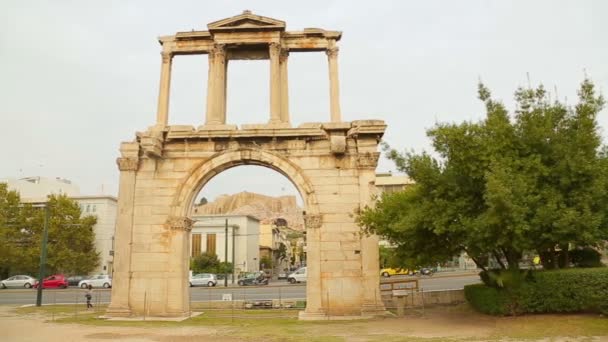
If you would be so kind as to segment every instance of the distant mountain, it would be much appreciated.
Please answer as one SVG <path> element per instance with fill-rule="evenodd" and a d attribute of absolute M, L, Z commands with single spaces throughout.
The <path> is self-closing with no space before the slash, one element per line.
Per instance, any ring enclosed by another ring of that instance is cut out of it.
<path fill-rule="evenodd" d="M 213 201 L 206 204 L 194 206 L 194 213 L 198 215 L 206 215 L 227 214 L 250 215 L 260 219 L 261 222 L 270 222 L 278 218 L 282 218 L 286 220 L 290 228 L 298 230 L 303 229 L 303 224 L 302 209 L 297 205 L 295 196 L 287 196 L 273 197 L 255 193 L 247 192 L 242 192 L 232 195 L 222 195 L 218 197 Z"/>

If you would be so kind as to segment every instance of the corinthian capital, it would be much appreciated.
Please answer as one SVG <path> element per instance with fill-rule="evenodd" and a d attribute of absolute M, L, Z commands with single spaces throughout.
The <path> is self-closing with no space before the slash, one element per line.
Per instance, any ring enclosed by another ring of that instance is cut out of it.
<path fill-rule="evenodd" d="M 136 158 L 128 158 L 120 157 L 122 158 L 117 158 L 116 162 L 120 171 L 137 171 L 138 167 L 138 159 Z"/>
<path fill-rule="evenodd" d="M 162 53 L 161 51 L 162 61 L 164 63 L 169 63 L 171 60 L 173 56 L 174 55 L 170 52 L 163 51 Z"/>
<path fill-rule="evenodd" d="M 370 168 L 374 169 L 377 167 L 377 163 L 380 156 L 380 152 L 367 152 L 365 153 L 361 153 L 357 155 L 357 165 L 359 169 Z"/>
<path fill-rule="evenodd" d="M 215 44 L 212 50 L 212 54 L 214 58 L 223 59 L 225 59 L 226 55 L 226 49 L 225 44 Z"/>
<path fill-rule="evenodd" d="M 282 63 L 286 62 L 289 56 L 289 50 L 285 49 L 281 49 L 280 52 L 279 59 L 281 63 Z"/>
<path fill-rule="evenodd" d="M 276 42 L 271 42 L 269 45 L 269 53 L 276 56 L 280 54 L 281 46 L 281 44 Z"/>
<path fill-rule="evenodd" d="M 331 58 L 336 58 L 338 56 L 339 48 L 337 47 L 331 47 L 333 48 L 328 48 L 326 51 L 327 56 Z"/>
<path fill-rule="evenodd" d="M 304 216 L 305 228 L 320 228 L 322 225 L 322 215 L 318 214 L 307 214 L 305 215 Z"/>
<path fill-rule="evenodd" d="M 170 216 L 167 221 L 167 225 L 170 229 L 174 230 L 178 230 L 189 231 L 192 229 L 192 226 L 195 221 L 187 217 L 180 217 Z"/>

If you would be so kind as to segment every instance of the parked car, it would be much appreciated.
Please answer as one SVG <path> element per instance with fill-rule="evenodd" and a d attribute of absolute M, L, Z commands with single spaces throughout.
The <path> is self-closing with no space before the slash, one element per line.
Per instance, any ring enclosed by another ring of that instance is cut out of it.
<path fill-rule="evenodd" d="M 108 275 L 97 275 L 89 278 L 90 279 L 81 280 L 78 284 L 79 287 L 84 288 L 88 287 L 88 285 L 92 285 L 94 287 L 112 288 L 112 278 Z"/>
<path fill-rule="evenodd" d="M 43 279 L 42 284 L 42 288 L 67 288 L 68 286 L 67 278 L 64 275 L 60 274 L 56 274 Z M 32 286 L 35 288 L 39 287 L 39 283 L 38 281 Z"/>
<path fill-rule="evenodd" d="M 419 271 L 415 270 L 411 270 L 406 268 L 383 268 L 385 269 L 381 269 L 380 274 L 384 277 L 388 277 L 396 275 L 413 275 Z"/>
<path fill-rule="evenodd" d="M 288 275 L 287 279 L 289 283 L 293 284 L 307 281 L 307 267 L 303 267 L 299 269 Z"/>
<path fill-rule="evenodd" d="M 3 280 L 0 282 L 0 286 L 2 289 L 11 288 L 31 288 L 37 281 L 36 279 L 28 275 L 16 275 Z"/>
<path fill-rule="evenodd" d="M 212 287 L 217 285 L 217 279 L 215 275 L 214 274 L 204 273 L 199 273 L 201 274 L 196 274 L 191 276 L 189 280 L 189 283 L 190 287 L 197 286 L 207 286 Z"/>
<path fill-rule="evenodd" d="M 69 287 L 70 286 L 78 286 L 80 281 L 84 280 L 89 278 L 89 276 L 81 275 L 72 275 L 74 276 L 69 276 L 67 279 Z"/>
<path fill-rule="evenodd" d="M 254 285 L 268 285 L 269 281 L 268 278 L 264 272 L 252 272 L 254 273 L 249 273 L 247 274 L 242 278 L 238 280 L 237 284 L 241 286 Z"/>

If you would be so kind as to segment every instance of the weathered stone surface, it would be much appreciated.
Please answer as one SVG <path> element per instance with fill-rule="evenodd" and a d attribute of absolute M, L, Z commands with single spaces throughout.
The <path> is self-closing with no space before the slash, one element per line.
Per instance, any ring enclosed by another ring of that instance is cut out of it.
<path fill-rule="evenodd" d="M 306 213 L 303 225 L 307 231 L 307 306 L 300 319 L 324 319 L 330 316 L 355 317 L 383 310 L 378 287 L 379 280 L 377 238 L 361 236 L 354 217 L 362 207 L 371 203 L 371 187 L 379 155 L 377 148 L 386 126 L 382 120 L 343 122 L 341 118 L 337 61 L 340 32 L 318 29 L 295 32 L 285 31 L 285 22 L 244 12 L 244 14 L 209 24 L 209 31 L 182 32 L 172 36 L 161 37 L 162 59 L 157 123 L 144 132 L 137 133 L 134 141 L 121 144 L 121 157 L 117 161 L 120 171 L 120 179 L 115 250 L 114 284 L 107 314 L 111 316 L 146 315 L 153 316 L 185 316 L 189 311 L 188 271 L 189 267 L 189 232 L 195 197 L 207 182 L 222 171 L 240 165 L 261 165 L 277 171 L 289 178 L 302 196 Z M 290 128 L 287 95 L 287 57 L 289 51 L 327 51 L 330 80 L 330 122 L 301 124 L 298 128 Z M 226 123 L 226 70 L 228 59 L 271 59 L 271 106 L 269 123 L 257 125 L 245 125 L 240 129 Z M 168 108 L 172 59 L 178 54 L 208 54 L 210 62 L 206 122 L 196 130 L 191 126 L 168 126 Z M 222 207 L 235 206 L 225 202 Z"/>

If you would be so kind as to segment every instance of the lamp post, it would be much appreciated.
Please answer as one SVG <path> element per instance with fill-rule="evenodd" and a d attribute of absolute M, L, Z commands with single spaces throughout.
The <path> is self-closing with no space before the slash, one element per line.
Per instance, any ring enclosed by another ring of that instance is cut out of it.
<path fill-rule="evenodd" d="M 37 290 L 36 305 L 37 307 L 41 306 L 42 298 L 43 281 L 45 272 L 45 268 L 47 252 L 48 228 L 49 221 L 50 217 L 50 211 L 48 203 L 44 207 L 45 212 L 44 221 L 43 235 L 41 248 L 40 263 L 38 282 Z"/>

